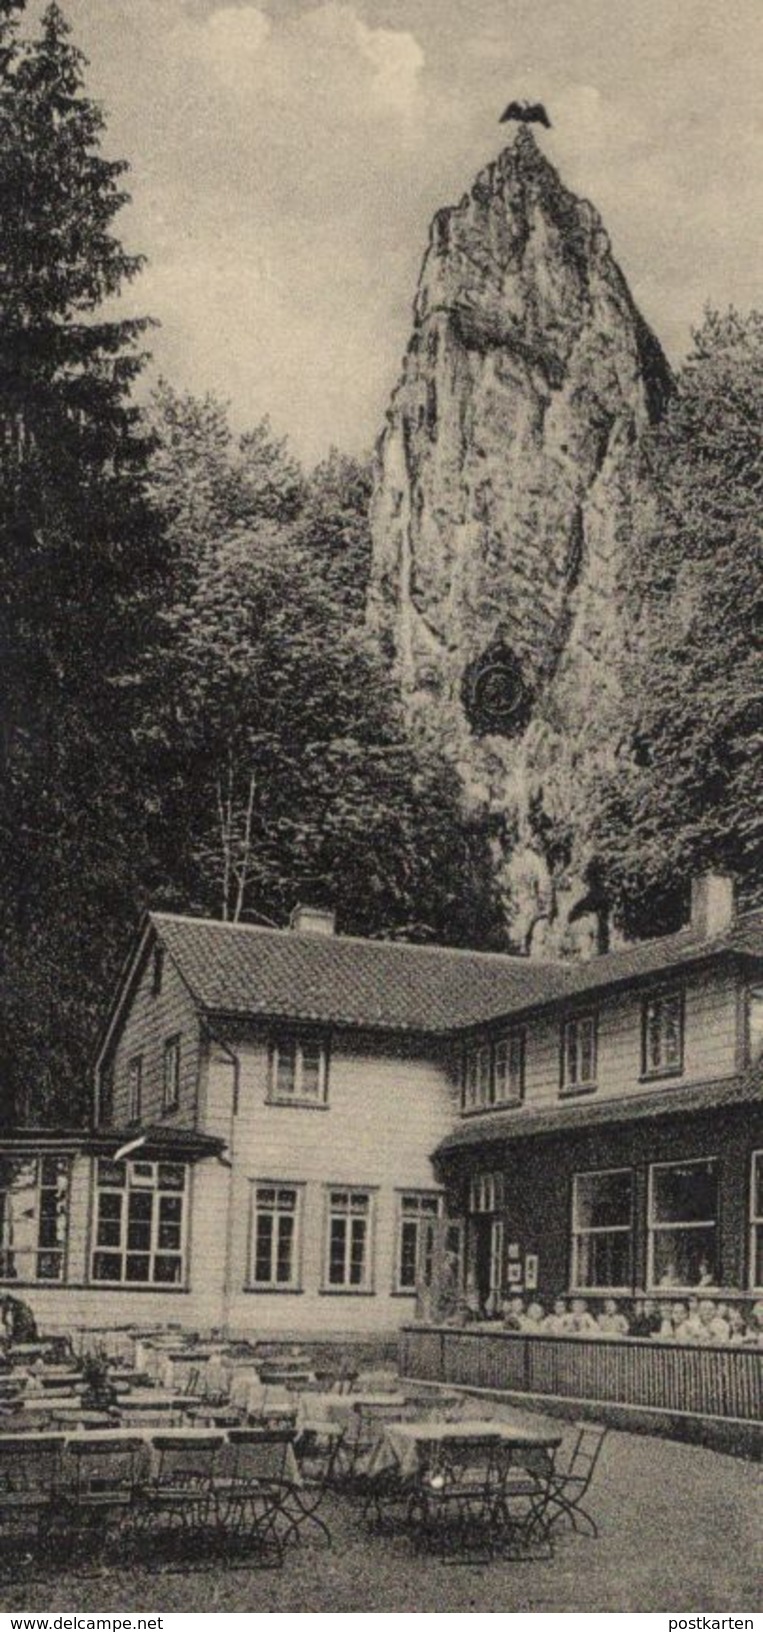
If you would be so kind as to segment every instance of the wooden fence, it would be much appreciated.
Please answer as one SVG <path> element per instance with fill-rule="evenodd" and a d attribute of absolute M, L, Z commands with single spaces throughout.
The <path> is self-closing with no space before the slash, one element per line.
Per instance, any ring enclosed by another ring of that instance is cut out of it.
<path fill-rule="evenodd" d="M 697 1346 L 653 1339 L 607 1338 L 598 1339 L 491 1331 L 479 1326 L 464 1328 L 404 1326 L 400 1339 L 400 1372 L 411 1378 L 542 1396 L 604 1402 L 712 1417 L 758 1422 L 763 1418 L 763 1351 L 733 1347 Z"/>

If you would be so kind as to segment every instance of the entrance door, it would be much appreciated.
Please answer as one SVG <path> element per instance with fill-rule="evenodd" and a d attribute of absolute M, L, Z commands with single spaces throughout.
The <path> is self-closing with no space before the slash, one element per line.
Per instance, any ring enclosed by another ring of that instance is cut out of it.
<path fill-rule="evenodd" d="M 493 1219 L 486 1215 L 477 1215 L 472 1220 L 474 1252 L 473 1260 L 475 1285 L 480 1309 L 483 1310 L 487 1307 L 492 1289 L 493 1247 Z"/>

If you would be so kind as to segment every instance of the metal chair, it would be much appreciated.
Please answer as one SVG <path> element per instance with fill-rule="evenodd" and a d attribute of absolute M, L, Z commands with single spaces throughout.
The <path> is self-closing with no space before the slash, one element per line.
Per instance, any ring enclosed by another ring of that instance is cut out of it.
<path fill-rule="evenodd" d="M 588 1529 L 590 1536 L 597 1537 L 599 1532 L 595 1520 L 583 1505 L 592 1481 L 608 1429 L 603 1425 L 579 1423 L 575 1425 L 576 1433 L 565 1464 L 555 1466 L 549 1489 L 546 1520 L 550 1532 L 556 1524 L 568 1519 L 575 1531 Z"/>
<path fill-rule="evenodd" d="M 132 1518 L 138 1485 L 140 1460 L 144 1453 L 142 1439 L 81 1434 L 68 1440 L 62 1464 L 61 1482 L 54 1495 L 52 1523 L 61 1525 L 61 1534 L 66 1543 L 86 1540 L 88 1553 L 102 1550 L 115 1532 L 119 1535 Z"/>
<path fill-rule="evenodd" d="M 265 1563 L 271 1555 L 276 1565 L 282 1564 L 284 1543 L 298 1528 L 298 1521 L 290 1506 L 294 1488 L 289 1454 L 293 1436 L 290 1430 L 264 1427 L 230 1429 L 226 1449 L 213 1482 L 213 1494 L 218 1535 L 227 1543 L 243 1544 L 248 1551 L 253 1543 Z M 279 1520 L 283 1520 L 284 1535 L 279 1528 Z"/>
<path fill-rule="evenodd" d="M 442 1557 L 446 1557 L 449 1544 L 455 1544 L 461 1554 L 466 1543 L 471 1543 L 470 1553 L 491 1556 L 493 1549 L 493 1532 L 498 1476 L 496 1470 L 497 1441 L 492 1437 L 472 1435 L 463 1439 L 444 1439 L 435 1443 L 430 1460 L 420 1474 L 418 1482 L 409 1499 L 407 1517 L 414 1528 L 417 1546 L 439 1542 Z"/>
<path fill-rule="evenodd" d="M 0 1444 L 0 1539 L 30 1536 L 39 1541 L 46 1530 L 59 1473 L 61 1446 L 60 1438 L 33 1432 L 14 1442 Z"/>
<path fill-rule="evenodd" d="M 189 1432 L 183 1436 L 154 1434 L 150 1441 L 157 1464 L 139 1489 L 136 1510 L 136 1527 L 141 1533 L 149 1525 L 153 1539 L 167 1535 L 184 1540 L 216 1529 L 216 1517 L 214 1506 L 214 1477 L 217 1458 L 224 1444 L 223 1436 Z"/>
<path fill-rule="evenodd" d="M 496 1447 L 493 1460 L 492 1521 L 495 1546 L 504 1557 L 521 1558 L 529 1556 L 552 1557 L 551 1526 L 549 1511 L 555 1470 L 553 1450 L 549 1447 L 515 1445 L 501 1441 Z"/>

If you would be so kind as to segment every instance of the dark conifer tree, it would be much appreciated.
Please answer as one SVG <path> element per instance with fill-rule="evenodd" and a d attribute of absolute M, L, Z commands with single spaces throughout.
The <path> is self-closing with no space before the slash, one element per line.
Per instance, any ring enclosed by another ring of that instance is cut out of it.
<path fill-rule="evenodd" d="M 103 309 L 138 272 L 142 260 L 125 252 L 112 227 L 126 197 L 122 184 L 126 165 L 102 157 L 103 115 L 84 90 L 84 63 L 58 5 L 49 6 L 36 39 L 19 38 L 12 0 L 4 0 L 0 15 L 0 633 L 4 672 L 4 718 L 0 821 L 4 987 L 2 1009 L 6 1097 L 41 1114 L 71 1115 L 87 1104 L 87 1060 L 105 953 L 134 889 L 135 822 L 141 819 L 130 742 L 141 706 L 141 658 L 156 611 L 158 550 L 143 490 L 145 447 L 129 388 L 141 366 L 140 340 L 147 322 L 104 316 Z"/>

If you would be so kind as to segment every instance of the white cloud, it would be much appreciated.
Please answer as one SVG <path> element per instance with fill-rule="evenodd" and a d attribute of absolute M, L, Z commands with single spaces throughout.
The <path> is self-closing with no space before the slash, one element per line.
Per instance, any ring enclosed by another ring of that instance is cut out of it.
<path fill-rule="evenodd" d="M 224 7 L 212 15 L 203 26 L 185 27 L 183 33 L 187 49 L 202 62 L 208 63 L 222 85 L 237 92 L 246 90 L 250 81 L 252 69 L 263 56 L 271 33 L 270 19 L 260 10 L 251 6 Z"/>
<path fill-rule="evenodd" d="M 273 108 L 290 105 L 303 121 L 312 109 L 324 116 L 330 109 L 365 122 L 378 111 L 408 116 L 416 100 L 425 54 L 410 31 L 368 27 L 350 5 L 328 0 L 323 5 L 289 18 L 273 19 L 258 7 L 246 4 L 224 7 L 197 21 L 180 15 L 169 40 L 170 53 L 211 74 L 222 90 Z"/>

